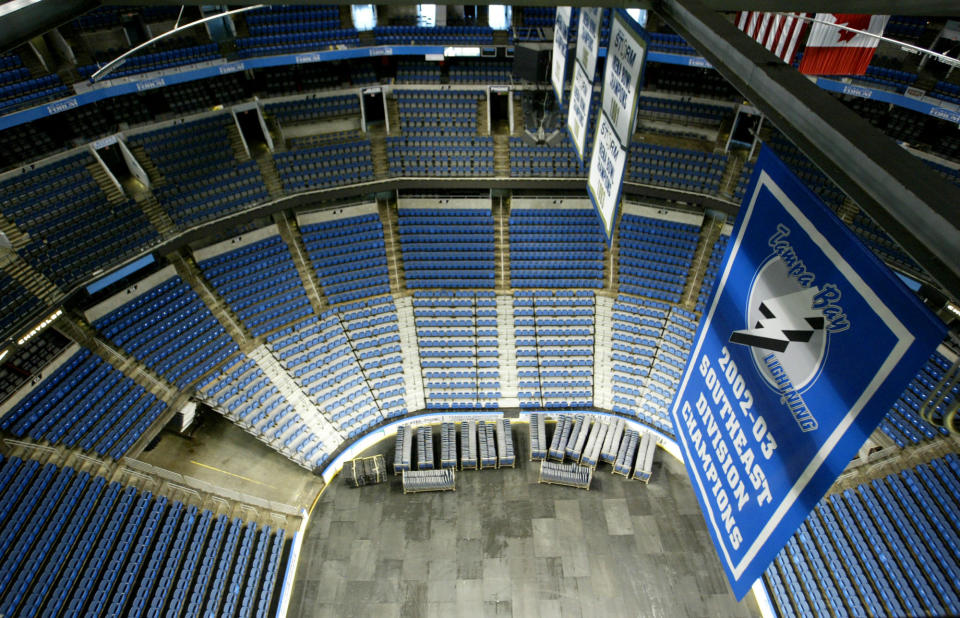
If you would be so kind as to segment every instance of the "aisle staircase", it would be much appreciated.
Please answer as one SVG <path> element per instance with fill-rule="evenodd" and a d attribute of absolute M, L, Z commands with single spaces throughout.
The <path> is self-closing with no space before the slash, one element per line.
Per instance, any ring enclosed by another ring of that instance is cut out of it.
<path fill-rule="evenodd" d="M 159 203 L 153 193 L 148 192 L 139 194 L 136 199 L 141 209 L 146 215 L 151 223 L 158 231 L 163 239 L 167 239 L 176 234 L 177 230 L 176 226 L 166 211 Z"/>
<path fill-rule="evenodd" d="M 612 409 L 613 403 L 612 348 L 612 317 L 614 298 L 598 295 L 596 299 L 594 333 L 594 377 L 593 382 L 594 392 L 593 397 L 595 406 L 608 410 Z"/>
<path fill-rule="evenodd" d="M 22 285 L 32 294 L 49 306 L 56 305 L 64 299 L 64 294 L 54 283 L 15 252 L 9 252 L 6 256 L 0 257 L 0 267 L 3 271 Z"/>
<path fill-rule="evenodd" d="M 619 290 L 619 236 L 620 220 L 622 217 L 622 207 L 617 214 L 617 219 L 614 224 L 612 242 L 610 246 L 604 246 L 605 259 L 604 260 L 604 279 L 603 288 L 597 291 L 597 296 L 606 296 L 615 298 Z"/>
<path fill-rule="evenodd" d="M 399 232 L 398 216 L 396 206 L 380 200 L 378 208 L 383 229 L 391 294 L 396 298 L 400 296 L 407 296 L 411 293 L 406 289 L 405 278 Z"/>
<path fill-rule="evenodd" d="M 402 129 L 400 121 L 399 109 L 396 97 L 391 95 L 386 97 L 386 105 L 387 121 L 389 124 L 390 130 L 389 135 L 399 135 Z"/>
<path fill-rule="evenodd" d="M 420 410 L 426 407 L 424 396 L 424 387 L 420 356 L 411 297 L 404 296 L 394 299 L 398 318 L 398 325 L 401 345 L 404 352 L 402 361 L 405 392 L 405 404 L 408 411 Z"/>
<path fill-rule="evenodd" d="M 255 159 L 268 192 L 271 199 L 276 200 L 281 198 L 284 194 L 282 184 L 276 168 L 272 154 L 269 150 L 265 150 L 257 154 Z"/>
<path fill-rule="evenodd" d="M 389 167 L 386 149 L 385 136 L 385 130 L 383 126 L 378 124 L 377 126 L 371 127 L 368 132 L 368 136 L 371 146 L 371 157 L 373 165 L 374 177 L 377 181 L 389 177 Z"/>
<path fill-rule="evenodd" d="M 236 160 L 241 162 L 250 160 L 251 156 L 250 155 L 245 147 L 243 138 L 237 126 L 236 122 L 230 122 L 227 126 L 228 139 L 229 139 L 234 156 Z"/>
<path fill-rule="evenodd" d="M 510 177 L 509 136 L 507 132 L 502 132 L 498 130 L 493 133 L 494 161 L 494 172 L 497 177 Z"/>
<path fill-rule="evenodd" d="M 719 238 L 723 227 L 724 221 L 708 215 L 705 219 L 702 226 L 698 243 L 691 265 L 691 269 L 682 296 L 681 306 L 688 311 L 694 311 L 701 287 L 714 245 Z"/>
<path fill-rule="evenodd" d="M 74 341 L 85 347 L 131 379 L 136 383 L 155 395 L 169 405 L 176 399 L 179 391 L 165 381 L 161 377 L 131 355 L 125 353 L 100 337 L 98 332 L 81 317 L 64 312 L 54 323 L 54 327 Z"/>
<path fill-rule="evenodd" d="M 512 291 L 508 290 L 502 292 L 498 290 L 496 299 L 497 305 L 497 319 L 499 375 L 501 397 L 498 404 L 501 409 L 519 407 L 517 371 L 517 364 Z"/>
<path fill-rule="evenodd" d="M 297 223 L 287 211 L 282 211 L 274 214 L 273 218 L 277 225 L 281 238 L 286 242 L 307 296 L 315 313 L 319 316 L 328 306 L 327 300 L 321 291 L 316 279 L 315 271 L 308 259 Z"/>
<path fill-rule="evenodd" d="M 485 136 L 490 134 L 490 128 L 488 122 L 488 102 L 487 97 L 483 97 L 477 101 L 477 123 L 478 135 Z"/>
<path fill-rule="evenodd" d="M 509 292 L 511 283 L 510 257 L 509 212 L 508 198 L 503 197 L 498 199 L 493 207 L 493 214 L 495 225 L 495 289 L 499 292 Z"/>
<path fill-rule="evenodd" d="M 125 202 L 127 198 L 123 191 L 115 184 L 103 166 L 96 162 L 86 164 L 86 168 L 101 189 L 107 197 L 108 201 L 113 204 L 119 204 Z"/>
<path fill-rule="evenodd" d="M 146 152 L 143 146 L 138 144 L 131 147 L 131 152 L 147 174 L 149 179 L 153 185 L 163 184 L 166 178 L 161 174 L 159 170 Z"/>
<path fill-rule="evenodd" d="M 739 153 L 733 153 L 728 157 L 728 162 L 721 180 L 719 193 L 723 197 L 732 200 L 746 159 L 746 157 Z"/>
<path fill-rule="evenodd" d="M 323 415 L 264 345 L 260 345 L 247 355 L 258 364 L 263 372 L 272 382 L 283 396 L 293 407 L 295 411 L 314 434 L 325 444 L 336 444 L 341 442 L 344 437 Z"/>
<path fill-rule="evenodd" d="M 838 217 L 846 224 L 852 224 L 856 217 L 860 213 L 860 208 L 853 200 L 848 197 L 846 197 L 840 205 L 837 211 Z"/>

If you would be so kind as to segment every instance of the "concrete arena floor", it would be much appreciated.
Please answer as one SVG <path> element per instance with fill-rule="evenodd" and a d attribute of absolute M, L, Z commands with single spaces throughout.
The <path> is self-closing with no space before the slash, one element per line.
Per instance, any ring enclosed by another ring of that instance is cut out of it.
<path fill-rule="evenodd" d="M 527 425 L 516 424 L 513 431 L 518 455 L 518 469 L 457 471 L 457 491 L 403 495 L 398 476 L 383 485 L 355 489 L 346 487 L 337 476 L 316 504 L 303 544 L 288 617 L 369 617 L 481 616 L 546 617 L 693 616 L 752 616 L 760 614 L 752 594 L 737 604 L 729 590 L 683 465 L 659 451 L 650 485 L 612 475 L 610 465 L 601 465 L 589 491 L 536 483 L 538 465 L 527 460 Z M 370 452 L 384 452 L 392 472 L 392 438 L 377 445 Z"/>

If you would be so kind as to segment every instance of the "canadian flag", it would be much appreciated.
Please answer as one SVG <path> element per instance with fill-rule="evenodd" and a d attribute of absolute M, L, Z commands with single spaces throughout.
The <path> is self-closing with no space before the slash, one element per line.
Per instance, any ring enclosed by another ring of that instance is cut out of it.
<path fill-rule="evenodd" d="M 835 27 L 834 24 L 857 30 L 861 30 L 876 35 L 882 35 L 890 15 L 842 14 L 818 13 L 811 29 L 799 69 L 801 73 L 819 75 L 864 75 L 880 40 L 875 37 Z"/>
<path fill-rule="evenodd" d="M 764 12 L 744 11 L 737 14 L 735 22 L 737 27 L 784 61 L 789 64 L 793 61 L 800 40 L 806 28 L 806 22 L 800 17 L 810 17 L 805 13 L 790 13 L 780 14 Z"/>

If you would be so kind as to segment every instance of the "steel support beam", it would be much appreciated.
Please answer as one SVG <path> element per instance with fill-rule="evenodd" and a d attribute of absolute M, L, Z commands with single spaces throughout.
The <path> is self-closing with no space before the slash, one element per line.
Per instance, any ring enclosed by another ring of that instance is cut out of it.
<path fill-rule="evenodd" d="M 958 14 L 956 0 L 750 0 L 704 0 L 705 5 L 712 10 L 729 12 L 747 10 L 794 12 L 829 12 L 934 16 L 949 16 Z M 596 6 L 622 8 L 649 8 L 652 0 L 571 0 L 567 5 L 578 6 Z M 233 7 L 260 3 L 280 5 L 284 4 L 311 5 L 353 4 L 348 0 L 261 0 L 231 0 L 228 4 Z M 210 0 L 103 0 L 103 4 L 148 6 L 163 5 L 174 6 L 211 4 Z M 523 0 L 522 6 L 556 6 L 555 0 Z M 383 6 L 411 6 L 409 0 L 386 0 L 376 4 Z M 483 5 L 498 4 L 498 0 L 479 0 L 473 4 Z M 452 4 L 444 2 L 439 4 Z"/>
<path fill-rule="evenodd" d="M 9 50 L 75 18 L 100 4 L 97 0 L 57 0 L 53 2 L 46 0 L 14 0 L 0 4 L 0 50 Z"/>
<path fill-rule="evenodd" d="M 960 299 L 960 191 L 940 176 L 830 95 L 737 29 L 731 22 L 698 0 L 658 0 L 655 11 L 703 55 L 733 86 L 762 112 L 926 270 L 948 295 Z"/>

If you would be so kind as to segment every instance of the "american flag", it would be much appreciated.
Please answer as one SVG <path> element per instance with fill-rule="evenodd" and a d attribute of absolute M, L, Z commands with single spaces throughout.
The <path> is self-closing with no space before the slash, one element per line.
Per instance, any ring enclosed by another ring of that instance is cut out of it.
<path fill-rule="evenodd" d="M 788 64 L 792 62 L 799 47 L 800 41 L 807 28 L 807 23 L 797 17 L 810 17 L 805 13 L 774 13 L 745 11 L 738 13 L 735 22 L 738 28 L 753 38 Z"/>

